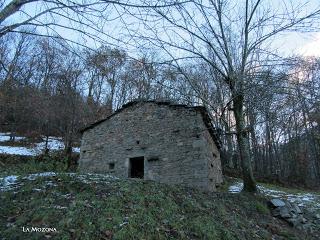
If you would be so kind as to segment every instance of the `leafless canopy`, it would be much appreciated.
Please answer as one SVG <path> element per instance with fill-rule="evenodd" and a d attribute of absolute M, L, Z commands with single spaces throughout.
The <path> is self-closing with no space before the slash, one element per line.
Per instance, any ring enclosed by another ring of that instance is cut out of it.
<path fill-rule="evenodd" d="M 94 47 L 98 43 L 113 45 L 122 40 L 118 38 L 120 26 L 131 24 L 124 17 L 128 9 L 138 9 L 152 6 L 155 8 L 160 8 L 174 6 L 181 3 L 177 1 L 168 1 L 163 4 L 158 4 L 157 1 L 148 1 L 148 5 L 142 1 L 124 0 L 126 1 L 112 0 L 78 0 L 74 1 L 70 0 L 12 0 L 10 1 L 0 0 L 0 37 L 10 32 L 20 32 L 28 34 L 58 38 L 66 40 L 70 43 L 75 43 L 79 45 L 86 46 L 90 45 Z"/>

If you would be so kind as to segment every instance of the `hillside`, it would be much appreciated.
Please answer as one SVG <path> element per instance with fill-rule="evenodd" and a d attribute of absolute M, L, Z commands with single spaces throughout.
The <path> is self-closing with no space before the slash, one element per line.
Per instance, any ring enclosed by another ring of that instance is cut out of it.
<path fill-rule="evenodd" d="M 57 137 L 49 136 L 46 144 L 46 138 L 43 136 L 39 136 L 37 140 L 28 138 L 23 136 L 16 136 L 14 141 L 10 141 L 10 132 L 4 133 L 0 132 L 0 154 L 14 155 L 27 156 L 35 156 L 39 155 L 44 151 L 46 147 L 50 151 L 60 151 L 65 148 L 63 140 L 61 137 Z M 78 152 L 81 150 L 77 147 L 73 147 L 73 152 Z"/>
<path fill-rule="evenodd" d="M 217 193 L 208 193 L 178 186 L 173 186 L 138 180 L 120 180 L 111 176 L 105 175 L 65 173 L 58 174 L 50 172 L 39 174 L 34 174 L 6 177 L 0 179 L 1 206 L 0 213 L 0 239 L 7 239 L 220 239 L 317 239 L 319 232 L 308 233 L 291 227 L 284 222 L 272 217 L 263 197 L 223 192 Z M 48 232 L 22 232 L 33 227 L 45 227 Z M 53 232 L 54 227 L 57 231 Z"/>

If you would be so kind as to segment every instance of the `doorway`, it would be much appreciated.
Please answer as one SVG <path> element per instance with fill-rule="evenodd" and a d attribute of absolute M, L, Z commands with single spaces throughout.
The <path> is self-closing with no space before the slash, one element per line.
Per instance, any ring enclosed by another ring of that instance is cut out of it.
<path fill-rule="evenodd" d="M 130 162 L 129 169 L 129 178 L 139 178 L 143 179 L 144 177 L 144 157 L 142 156 L 143 157 L 138 157 L 130 158 L 129 161 Z"/>

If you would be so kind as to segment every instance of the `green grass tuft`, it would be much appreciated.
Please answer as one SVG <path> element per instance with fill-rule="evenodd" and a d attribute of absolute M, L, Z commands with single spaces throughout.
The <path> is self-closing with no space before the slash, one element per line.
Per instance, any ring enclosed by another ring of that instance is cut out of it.
<path fill-rule="evenodd" d="M 269 209 L 266 204 L 262 203 L 257 201 L 255 204 L 256 209 L 259 213 L 264 214 L 268 214 L 270 213 Z"/>

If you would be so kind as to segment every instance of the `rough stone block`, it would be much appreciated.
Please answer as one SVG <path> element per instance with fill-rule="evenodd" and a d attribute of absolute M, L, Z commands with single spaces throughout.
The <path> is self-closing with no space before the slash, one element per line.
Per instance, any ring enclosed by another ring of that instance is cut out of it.
<path fill-rule="evenodd" d="M 273 207 L 282 207 L 286 205 L 285 202 L 280 199 L 273 199 L 269 201 L 271 202 L 269 203 L 271 203 Z"/>

